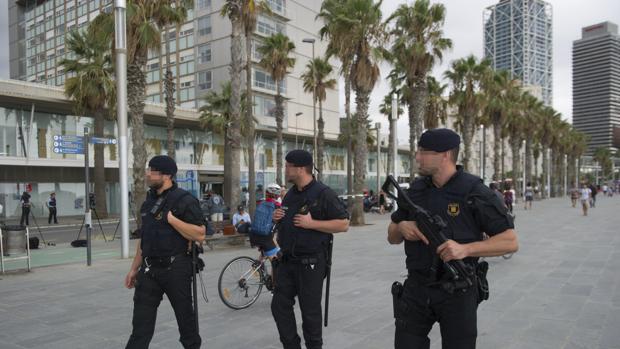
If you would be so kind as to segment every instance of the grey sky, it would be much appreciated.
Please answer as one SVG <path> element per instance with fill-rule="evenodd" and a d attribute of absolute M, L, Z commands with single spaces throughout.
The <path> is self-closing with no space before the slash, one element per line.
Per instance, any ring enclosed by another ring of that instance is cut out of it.
<path fill-rule="evenodd" d="M 567 0 L 549 0 L 553 7 L 553 57 L 554 64 L 553 103 L 555 108 L 562 113 L 565 119 L 571 120 L 572 114 L 571 53 L 573 41 L 580 38 L 582 27 L 605 21 L 610 21 L 620 24 L 620 1 L 614 0 L 591 0 L 587 1 Z M 451 61 L 470 54 L 481 57 L 483 44 L 482 23 L 482 15 L 483 9 L 498 2 L 494 0 L 448 0 L 442 1 L 447 9 L 447 17 L 445 27 L 445 36 L 453 40 L 453 49 L 445 55 L 443 63 L 435 68 L 433 74 L 440 79 Z M 13 0 L 0 0 L 0 78 L 9 78 L 8 57 L 8 2 Z M 372 95 L 370 113 L 373 120 L 384 122 L 383 130 L 387 130 L 387 121 L 378 112 L 378 106 L 389 89 L 387 82 L 381 81 L 376 87 Z M 384 0 L 382 8 L 385 19 L 404 1 L 396 0 Z M 406 140 L 407 121 L 403 119 L 399 123 L 399 139 Z M 383 64 L 381 73 L 384 77 L 389 71 L 389 66 Z M 341 89 L 341 106 L 344 102 L 343 89 Z M 410 4 L 414 1 L 405 1 Z"/>
<path fill-rule="evenodd" d="M 591 0 L 587 1 L 567 0 L 547 0 L 553 6 L 553 105 L 568 121 L 572 120 L 572 42 L 581 38 L 581 28 L 604 21 L 610 21 L 620 25 L 620 1 L 614 0 Z M 443 72 L 447 70 L 451 61 L 472 54 L 482 58 L 483 48 L 482 13 L 485 8 L 499 2 L 495 0 L 456 0 L 434 1 L 430 0 L 434 3 L 441 2 L 446 6 L 447 12 L 444 34 L 453 41 L 453 49 L 445 54 L 443 63 L 434 69 L 433 73 L 435 77 L 442 78 Z M 378 111 L 378 106 L 389 91 L 389 84 L 385 81 L 381 81 L 376 87 L 371 97 L 371 105 L 370 114 L 372 119 L 383 123 L 382 129 L 387 132 L 387 120 Z M 414 1 L 390 0 L 384 0 L 382 8 L 385 19 L 402 3 L 412 4 Z M 399 135 L 399 143 L 405 142 L 408 137 L 408 121 L 401 117 L 398 124 Z M 381 74 L 385 77 L 389 72 L 389 67 L 384 65 Z M 341 101 L 344 102 L 344 94 L 341 90 Z"/>

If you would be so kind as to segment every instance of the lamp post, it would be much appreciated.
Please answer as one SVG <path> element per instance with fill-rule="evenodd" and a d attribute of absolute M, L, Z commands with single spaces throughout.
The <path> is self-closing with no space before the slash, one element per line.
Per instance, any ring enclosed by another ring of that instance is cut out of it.
<path fill-rule="evenodd" d="M 304 113 L 302 112 L 297 112 L 295 115 L 295 148 L 298 149 L 298 116 L 302 115 Z"/>
<path fill-rule="evenodd" d="M 129 258 L 129 205 L 128 172 L 127 113 L 127 87 L 126 30 L 126 0 L 115 0 L 115 43 L 116 65 L 117 108 L 117 115 L 119 135 L 119 175 L 121 203 L 121 258 Z"/>
<path fill-rule="evenodd" d="M 313 158 L 316 162 L 317 152 L 316 125 L 316 92 L 314 88 L 313 89 L 312 93 L 313 105 Z M 313 38 L 305 38 L 301 41 L 304 43 L 310 43 L 312 46 L 312 61 L 314 61 L 315 57 L 315 39 Z M 315 76 L 313 76 L 313 79 L 316 80 Z M 313 75 L 314 75 L 314 71 L 313 70 Z"/>
<path fill-rule="evenodd" d="M 380 136 L 380 132 L 381 124 L 382 123 L 378 122 L 374 124 L 377 132 L 377 163 L 376 161 L 377 168 L 377 172 L 376 170 L 377 176 L 377 195 L 379 195 L 380 187 Z"/>
<path fill-rule="evenodd" d="M 390 135 L 392 138 L 393 149 L 392 160 L 392 165 L 391 163 L 394 178 L 398 181 L 398 170 L 397 166 L 398 162 L 397 160 L 398 150 L 397 137 L 396 132 L 397 134 L 397 128 L 396 126 L 398 118 L 398 96 L 395 92 L 392 95 L 392 107 L 391 112 L 392 110 L 391 117 L 393 122 L 391 124 Z M 393 206 L 394 212 L 398 207 L 396 201 L 395 199 Z M 397 193 L 394 194 L 397 195 Z"/>

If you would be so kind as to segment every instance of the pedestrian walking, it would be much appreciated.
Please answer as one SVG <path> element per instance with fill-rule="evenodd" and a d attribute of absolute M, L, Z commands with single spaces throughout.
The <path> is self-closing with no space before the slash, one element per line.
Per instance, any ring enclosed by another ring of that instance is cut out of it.
<path fill-rule="evenodd" d="M 570 196 L 573 209 L 575 207 L 580 196 L 580 192 L 578 188 L 576 187 L 571 189 Z"/>
<path fill-rule="evenodd" d="M 530 211 L 532 208 L 532 204 L 534 197 L 534 190 L 530 182 L 528 182 L 524 193 L 524 205 L 525 205 L 524 209 L 527 210 L 529 207 Z"/>
<path fill-rule="evenodd" d="M 151 158 L 146 174 L 146 178 L 150 189 L 140 211 L 142 216 L 141 239 L 137 245 L 137 251 L 125 280 L 125 286 L 130 289 L 135 287 L 132 325 L 133 329 L 126 347 L 132 349 L 148 347 L 154 333 L 157 309 L 165 293 L 170 302 L 175 314 L 180 335 L 180 341 L 184 348 L 201 348 L 201 339 L 197 329 L 197 315 L 192 303 L 193 299 L 191 289 L 193 277 L 191 244 L 204 241 L 205 235 L 205 227 L 198 200 L 186 191 L 178 187 L 174 179 L 177 169 L 175 161 L 167 156 L 161 155 Z"/>
<path fill-rule="evenodd" d="M 48 222 L 48 224 L 51 224 L 53 219 L 54 224 L 58 224 L 57 217 L 57 204 L 55 194 L 56 193 L 52 192 L 46 203 L 46 205 L 49 211 Z"/>
<path fill-rule="evenodd" d="M 591 184 L 589 185 L 590 193 L 590 208 L 595 208 L 596 202 L 596 196 L 598 192 L 597 186 L 593 184 Z"/>
<path fill-rule="evenodd" d="M 510 185 L 506 183 L 505 189 L 503 193 L 504 198 L 504 202 L 508 210 L 512 215 L 513 211 L 513 207 L 514 195 Z"/>
<path fill-rule="evenodd" d="M 587 217 L 588 211 L 588 207 L 589 203 L 591 205 L 592 190 L 584 183 L 580 191 L 580 198 L 582 206 L 583 215 Z"/>
<path fill-rule="evenodd" d="M 24 222 L 27 227 L 29 224 L 29 218 L 31 207 L 31 200 L 30 202 L 31 197 L 29 193 L 25 191 L 24 191 L 20 199 L 20 205 L 22 210 L 21 214 L 20 223 L 21 226 L 24 226 Z"/>
<path fill-rule="evenodd" d="M 321 303 L 324 277 L 329 277 L 329 270 L 331 266 L 330 245 L 332 241 L 332 234 L 347 231 L 349 226 L 349 216 L 344 204 L 332 189 L 315 179 L 312 173 L 313 169 L 312 155 L 304 150 L 292 150 L 286 155 L 285 172 L 287 181 L 293 184 L 282 201 L 282 207 L 274 211 L 273 220 L 279 223 L 277 239 L 282 255 L 274 266 L 274 277 L 276 281 L 271 308 L 284 349 L 301 349 L 301 339 L 298 334 L 293 306 L 297 297 L 301 311 L 303 335 L 307 349 L 321 349 L 323 344 L 322 333 L 322 308 Z"/>
<path fill-rule="evenodd" d="M 513 222 L 502 202 L 492 190 L 484 185 L 481 179 L 464 171 L 462 167 L 456 165 L 460 141 L 460 136 L 450 129 L 431 129 L 421 135 L 416 156 L 420 176 L 411 185 L 407 193 L 413 202 L 427 210 L 433 216 L 438 215 L 448 222 L 450 228 L 444 231 L 449 240 L 435 249 L 429 246 L 429 241 L 418 227 L 416 212 L 409 212 L 405 205 L 399 205 L 388 228 L 388 243 L 399 244 L 404 242 L 408 277 L 402 286 L 394 295 L 395 337 L 394 345 L 395 349 L 430 348 L 428 335 L 435 322 L 439 322 L 443 349 L 472 349 L 476 347 L 477 329 L 477 306 L 484 299 L 475 282 L 471 285 L 452 279 L 445 267 L 445 263 L 454 260 L 462 260 L 472 271 L 483 267 L 483 277 L 476 277 L 475 280 L 486 280 L 486 264 L 478 265 L 478 257 L 496 256 L 515 252 L 518 248 Z M 491 237 L 483 241 L 483 232 Z"/>

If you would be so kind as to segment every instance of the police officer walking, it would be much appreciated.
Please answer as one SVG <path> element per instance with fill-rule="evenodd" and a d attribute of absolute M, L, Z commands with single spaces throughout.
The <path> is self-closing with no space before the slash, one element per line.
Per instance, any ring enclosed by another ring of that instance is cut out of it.
<path fill-rule="evenodd" d="M 347 231 L 349 226 L 349 217 L 345 207 L 334 191 L 322 183 L 317 181 L 312 174 L 313 162 L 311 154 L 303 150 L 293 150 L 286 155 L 285 174 L 288 182 L 294 184 L 282 201 L 282 207 L 274 211 L 273 220 L 279 222 L 278 241 L 282 254 L 274 268 L 274 277 L 276 283 L 271 306 L 272 311 L 284 349 L 301 349 L 301 340 L 297 332 L 295 316 L 293 307 L 297 296 L 302 316 L 302 326 L 306 349 L 322 349 L 322 314 L 321 303 L 323 282 L 328 264 L 328 247 L 334 233 Z"/>
<path fill-rule="evenodd" d="M 502 202 L 493 191 L 484 185 L 481 179 L 463 171 L 462 167 L 456 165 L 460 141 L 460 136 L 450 129 L 433 129 L 427 131 L 420 137 L 416 159 L 421 177 L 416 178 L 407 193 L 414 203 L 429 211 L 431 215 L 440 215 L 448 224 L 447 241 L 434 250 L 429 247 L 429 242 L 419 229 L 411 213 L 401 206 L 392 215 L 392 221 L 388 229 L 388 240 L 390 244 L 404 243 L 408 276 L 400 294 L 395 301 L 395 349 L 430 348 L 428 335 L 434 323 L 439 321 L 442 338 L 442 348 L 466 349 L 475 348 L 477 333 L 477 306 L 484 296 L 475 285 L 455 287 L 442 262 L 461 260 L 473 270 L 478 267 L 478 257 L 495 256 L 515 252 L 518 248 L 513 222 Z M 483 241 L 483 233 L 491 237 Z"/>
<path fill-rule="evenodd" d="M 186 191 L 179 188 L 173 179 L 177 171 L 176 161 L 167 156 L 155 156 L 150 161 L 146 176 L 150 189 L 140 211 L 142 219 L 141 238 L 130 270 L 125 279 L 125 287 L 130 288 L 135 287 L 133 317 L 133 331 L 125 348 L 148 348 L 154 332 L 157 310 L 165 292 L 175 312 L 180 334 L 180 341 L 184 348 L 200 348 L 201 339 L 197 330 L 196 315 L 193 308 L 191 287 L 192 279 L 192 259 L 190 247 L 194 241 L 201 242 L 205 237 L 205 228 L 198 200 Z"/>

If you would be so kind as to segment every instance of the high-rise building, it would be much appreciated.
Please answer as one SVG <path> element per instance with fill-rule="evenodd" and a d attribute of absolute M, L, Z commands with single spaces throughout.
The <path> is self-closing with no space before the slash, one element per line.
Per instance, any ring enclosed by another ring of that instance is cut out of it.
<path fill-rule="evenodd" d="M 588 153 L 592 153 L 600 147 L 620 149 L 620 38 L 617 25 L 609 21 L 582 28 L 582 38 L 573 42 L 572 58 L 573 76 L 573 124 L 577 130 L 581 131 L 589 136 Z"/>
<path fill-rule="evenodd" d="M 512 77 L 521 80 L 524 88 L 540 99 L 548 106 L 552 106 L 552 6 L 546 2 L 541 0 L 502 0 L 497 4 L 486 8 L 483 14 L 484 36 L 484 56 L 491 61 L 494 70 L 506 70 L 512 73 Z"/>
<path fill-rule="evenodd" d="M 163 82 L 166 60 L 165 39 L 170 47 L 169 57 L 176 80 L 176 101 L 180 107 L 197 108 L 204 104 L 202 97 L 209 91 L 219 90 L 222 83 L 229 79 L 231 25 L 228 19 L 219 15 L 225 0 L 196 0 L 186 22 L 177 31 L 174 27 L 162 32 L 162 51 L 149 53 L 146 69 L 147 79 L 147 101 L 164 104 L 164 91 Z M 321 6 L 319 1 L 304 2 L 281 0 L 266 0 L 271 10 L 270 14 L 259 14 L 257 25 L 252 42 L 252 70 L 254 97 L 254 113 L 259 123 L 258 130 L 275 128 L 274 103 L 275 83 L 268 73 L 258 66 L 259 55 L 256 49 L 264 38 L 275 33 L 285 33 L 296 46 L 294 54 L 296 65 L 282 83 L 281 88 L 286 101 L 284 124 L 285 132 L 305 134 L 313 134 L 313 119 L 312 96 L 304 92 L 300 77 L 312 55 L 323 56 L 327 44 L 319 40 L 318 33 L 322 23 L 314 20 Z M 58 63 L 61 59 L 72 56 L 65 46 L 65 35 L 72 30 L 86 27 L 100 12 L 113 12 L 113 0 L 9 0 L 10 78 L 59 86 L 64 84 L 66 73 Z M 323 104 L 326 137 L 336 137 L 339 132 L 339 109 L 337 89 L 327 92 L 327 99 Z M 306 43 L 303 39 L 314 39 L 314 44 Z M 295 118 L 300 113 L 304 116 Z"/>

